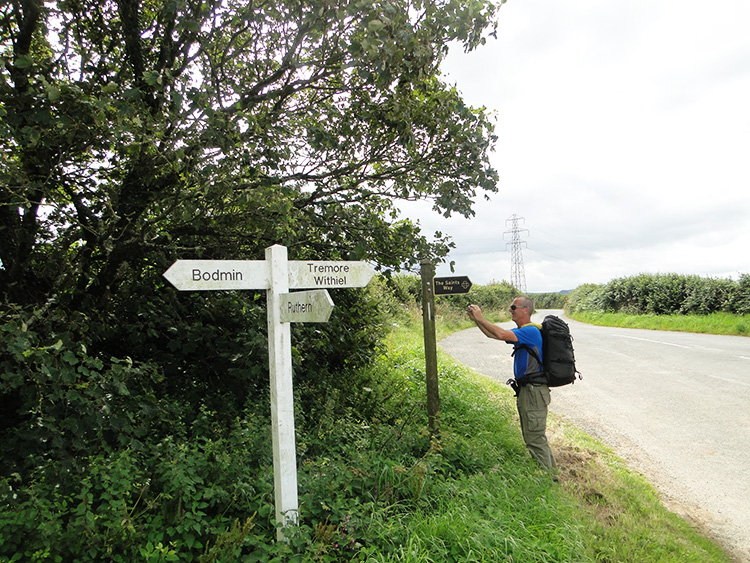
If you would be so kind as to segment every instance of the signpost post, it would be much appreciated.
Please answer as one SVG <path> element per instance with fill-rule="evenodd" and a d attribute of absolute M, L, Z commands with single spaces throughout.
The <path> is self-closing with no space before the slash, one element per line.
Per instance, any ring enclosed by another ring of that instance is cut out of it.
<path fill-rule="evenodd" d="M 291 352 L 291 322 L 327 322 L 334 305 L 325 288 L 365 287 L 376 273 L 365 261 L 288 261 L 287 247 L 275 245 L 266 249 L 265 260 L 255 261 L 231 260 L 178 260 L 162 275 L 180 291 L 227 290 L 241 290 L 254 289 L 267 291 L 267 312 L 274 474 L 274 485 L 276 520 L 280 526 L 277 533 L 278 540 L 284 539 L 284 529 L 298 522 L 298 505 Z M 290 292 L 290 289 L 312 289 L 312 291 Z"/>
<path fill-rule="evenodd" d="M 422 259 L 421 264 L 422 298 L 423 310 L 423 331 L 424 335 L 426 386 L 429 433 L 434 436 L 439 434 L 439 393 L 435 325 L 435 295 L 457 294 L 468 293 L 472 285 L 468 277 L 463 276 L 440 278 L 435 278 L 435 265 L 428 259 Z"/>
<path fill-rule="evenodd" d="M 281 295 L 289 292 L 289 277 L 286 247 L 275 245 L 266 249 L 266 260 L 269 270 L 269 284 L 267 292 L 267 316 L 273 460 L 274 470 L 274 485 L 276 522 L 281 525 L 277 530 L 277 536 L 280 541 L 284 538 L 284 530 L 290 525 L 296 525 L 298 521 L 298 496 L 292 377 L 291 338 L 291 325 L 281 321 Z"/>
<path fill-rule="evenodd" d="M 422 298 L 423 308 L 423 328 L 425 355 L 426 393 L 427 397 L 428 427 L 431 436 L 436 437 L 439 433 L 439 394 L 437 360 L 437 351 L 435 325 L 435 310 L 433 286 L 432 282 L 435 271 L 435 266 L 430 260 L 422 259 L 421 264 Z"/>

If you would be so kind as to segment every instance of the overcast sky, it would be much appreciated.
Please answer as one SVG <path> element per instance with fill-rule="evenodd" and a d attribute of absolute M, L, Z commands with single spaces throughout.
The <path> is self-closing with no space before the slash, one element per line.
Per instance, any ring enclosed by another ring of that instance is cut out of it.
<path fill-rule="evenodd" d="M 439 229 L 452 235 L 458 247 L 448 258 L 456 262 L 455 275 L 467 275 L 477 284 L 511 279 L 510 216 L 522 216 L 524 273 L 528 292 L 558 291 L 641 273 L 676 273 L 738 279 L 740 273 L 750 273 L 750 0 L 656 0 L 637 2 L 630 0 L 510 0 L 500 9 L 498 38 L 471 54 L 453 53 L 443 66 L 445 81 L 456 85 L 471 106 L 484 106 L 495 114 L 498 141 L 491 159 L 500 176 L 499 193 L 477 201 L 475 218 L 442 220 L 423 209 L 416 213 L 428 234 Z M 437 276 L 453 275 L 446 266 L 438 268 Z"/>

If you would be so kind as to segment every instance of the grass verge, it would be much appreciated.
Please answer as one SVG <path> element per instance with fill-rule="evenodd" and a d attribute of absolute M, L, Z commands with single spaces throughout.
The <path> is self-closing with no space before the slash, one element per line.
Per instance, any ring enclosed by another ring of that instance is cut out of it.
<path fill-rule="evenodd" d="M 339 559 L 340 532 L 318 539 L 318 556 L 320 561 L 417 562 L 676 562 L 730 562 L 732 558 L 683 519 L 667 510 L 645 478 L 627 469 L 624 462 L 603 445 L 553 415 L 550 422 L 551 441 L 561 470 L 561 481 L 555 484 L 529 457 L 522 442 L 512 393 L 503 385 L 454 362 L 449 356 L 439 353 L 441 412 L 439 439 L 427 437 L 424 407 L 424 361 L 421 331 L 414 327 L 400 327 L 391 335 L 388 354 L 378 367 L 379 386 L 371 391 L 380 403 L 396 416 L 386 428 L 376 417 L 368 425 L 368 445 L 356 454 L 351 444 L 346 447 L 346 455 L 337 461 L 327 460 L 326 471 L 316 473 L 316 490 L 333 507 L 332 497 L 324 493 L 347 475 L 360 479 L 351 496 L 339 497 L 325 521 L 332 531 L 345 528 L 355 549 Z"/>
<path fill-rule="evenodd" d="M 750 315 L 738 315 L 726 313 L 715 313 L 708 315 L 639 315 L 631 314 L 582 311 L 567 315 L 572 319 L 582 322 L 599 326 L 604 326 L 687 332 L 707 334 L 746 336 L 750 336 Z"/>

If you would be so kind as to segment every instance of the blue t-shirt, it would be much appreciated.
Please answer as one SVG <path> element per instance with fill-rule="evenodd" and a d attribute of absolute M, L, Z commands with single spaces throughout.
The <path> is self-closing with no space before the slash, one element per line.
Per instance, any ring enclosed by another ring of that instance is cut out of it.
<path fill-rule="evenodd" d="M 528 374 L 536 373 L 541 371 L 541 367 L 537 361 L 528 351 L 524 346 L 534 349 L 538 355 L 541 362 L 542 359 L 542 338 L 541 331 L 535 325 L 526 325 L 522 327 L 510 329 L 517 335 L 518 342 L 511 342 L 514 346 L 514 373 L 515 379 L 519 379 Z"/>

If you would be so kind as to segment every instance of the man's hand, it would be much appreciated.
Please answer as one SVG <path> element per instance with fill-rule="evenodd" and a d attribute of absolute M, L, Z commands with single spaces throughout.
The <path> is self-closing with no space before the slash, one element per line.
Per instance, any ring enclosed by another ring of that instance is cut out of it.
<path fill-rule="evenodd" d="M 484 318 L 481 309 L 476 305 L 472 304 L 467 307 L 467 315 L 476 323 L 478 327 L 487 337 L 508 342 L 513 342 L 517 341 L 517 337 L 513 331 L 503 329 Z"/>
<path fill-rule="evenodd" d="M 467 307 L 467 313 L 470 318 L 475 321 L 482 318 L 482 313 L 480 308 L 476 305 L 472 304 Z"/>

